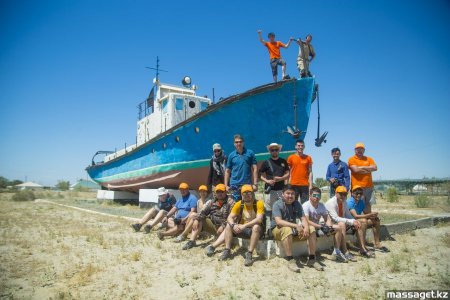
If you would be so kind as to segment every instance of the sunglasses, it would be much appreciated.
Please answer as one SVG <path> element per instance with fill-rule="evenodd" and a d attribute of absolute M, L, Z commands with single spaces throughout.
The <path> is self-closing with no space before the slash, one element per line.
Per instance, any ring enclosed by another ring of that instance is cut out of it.
<path fill-rule="evenodd" d="M 319 198 L 321 198 L 321 194 L 312 194 L 312 197 L 317 198 L 321 199 Z"/>
<path fill-rule="evenodd" d="M 356 192 L 354 193 L 356 196 L 360 196 L 364 194 L 361 192 Z"/>
<path fill-rule="evenodd" d="M 250 195 L 253 193 L 251 192 L 244 192 L 241 194 L 246 195 Z"/>
<path fill-rule="evenodd" d="M 244 142 L 242 141 L 236 141 L 233 143 L 238 144 L 240 144 Z"/>
<path fill-rule="evenodd" d="M 279 149 L 270 149 L 270 152 L 279 152 Z"/>
<path fill-rule="evenodd" d="M 216 193 L 225 193 L 225 191 L 224 191 L 218 190 L 220 191 L 216 191 Z"/>
<path fill-rule="evenodd" d="M 221 150 L 214 150 L 215 154 L 217 152 L 221 152 Z"/>

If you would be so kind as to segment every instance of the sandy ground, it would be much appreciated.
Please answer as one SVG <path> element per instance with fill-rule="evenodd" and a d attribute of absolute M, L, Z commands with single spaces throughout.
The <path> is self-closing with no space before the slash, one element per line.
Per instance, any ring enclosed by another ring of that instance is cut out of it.
<path fill-rule="evenodd" d="M 16 202 L 0 200 L 0 299 L 200 299 L 320 299 L 324 298 L 339 299 L 366 299 L 383 298 L 385 289 L 450 289 L 450 226 L 444 225 L 418 230 L 410 234 L 393 236 L 395 240 L 383 243 L 393 251 L 386 254 L 379 253 L 375 259 L 366 259 L 359 257 L 357 263 L 339 264 L 331 261 L 329 253 L 322 253 L 321 260 L 326 267 L 323 273 L 304 267 L 299 274 L 289 272 L 283 259 L 257 260 L 252 267 L 243 267 L 242 251 L 235 250 L 235 258 L 226 262 L 218 262 L 218 255 L 210 258 L 203 255 L 207 241 L 200 241 L 200 246 L 188 251 L 181 250 L 181 245 L 169 240 L 159 241 L 154 233 L 148 235 L 132 232 L 128 221 L 118 218 L 98 215 L 46 203 L 26 202 Z"/>

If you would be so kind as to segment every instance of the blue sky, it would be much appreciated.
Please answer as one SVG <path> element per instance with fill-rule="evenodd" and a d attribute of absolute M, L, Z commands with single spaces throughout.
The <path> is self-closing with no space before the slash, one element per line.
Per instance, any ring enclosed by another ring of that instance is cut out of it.
<path fill-rule="evenodd" d="M 450 177 L 449 138 L 450 84 L 450 5 L 448 1 L 277 1 L 166 1 L 19 1 L 5 0 L 0 3 L 0 137 L 0 175 L 12 179 L 30 180 L 53 186 L 59 178 L 72 181 L 86 177 L 85 168 L 96 150 L 118 148 L 134 143 L 137 117 L 136 105 L 145 99 L 150 89 L 154 73 L 144 67 L 154 65 L 156 56 L 160 56 L 162 67 L 170 72 L 162 74 L 162 82 L 178 83 L 184 75 L 189 75 L 200 88 L 199 94 L 211 96 L 214 86 L 217 98 L 232 95 L 271 81 L 267 50 L 258 42 L 256 31 L 261 28 L 264 35 L 273 30 L 281 41 L 311 33 L 317 56 L 311 67 L 320 85 L 322 129 L 329 131 L 328 143 L 321 148 L 313 146 L 317 126 L 315 105 L 312 109 L 305 150 L 313 156 L 315 177 L 324 177 L 332 146 L 340 146 L 345 160 L 352 155 L 354 143 L 365 141 L 368 155 L 373 157 L 379 166 L 375 179 L 438 177 Z M 295 62 L 298 48 L 295 44 L 282 51 L 290 76 L 297 76 Z"/>

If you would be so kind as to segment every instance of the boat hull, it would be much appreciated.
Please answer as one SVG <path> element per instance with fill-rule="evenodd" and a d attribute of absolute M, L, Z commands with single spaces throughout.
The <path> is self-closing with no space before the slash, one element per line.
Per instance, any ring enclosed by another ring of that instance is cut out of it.
<path fill-rule="evenodd" d="M 130 191 L 136 192 L 142 188 L 157 188 L 163 186 L 167 188 L 177 188 L 180 182 L 186 182 L 194 188 L 206 183 L 212 150 L 211 146 L 215 143 L 220 143 L 227 154 L 234 150 L 233 141 L 234 134 L 239 133 L 244 137 L 246 147 L 253 150 L 257 155 L 257 160 L 260 162 L 268 158 L 266 146 L 272 142 L 283 144 L 283 157 L 293 152 L 296 138 L 304 139 L 308 125 L 314 85 L 314 78 L 305 79 L 296 79 L 276 84 L 271 84 L 237 95 L 228 98 L 210 107 L 206 110 L 180 124 L 133 150 L 106 163 L 90 166 L 86 169 L 92 179 L 106 189 Z M 285 132 L 287 126 L 295 126 L 302 132 L 297 138 Z M 296 102 L 296 111 L 293 107 Z"/>

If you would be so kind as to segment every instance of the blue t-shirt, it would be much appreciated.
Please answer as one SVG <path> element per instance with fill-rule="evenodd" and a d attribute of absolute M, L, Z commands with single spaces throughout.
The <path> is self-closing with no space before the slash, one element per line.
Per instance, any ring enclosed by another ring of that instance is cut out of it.
<path fill-rule="evenodd" d="M 193 195 L 190 192 L 189 194 L 183 197 L 176 202 L 175 206 L 177 210 L 176 218 L 184 218 L 188 215 L 192 208 L 197 208 L 197 198 Z"/>
<path fill-rule="evenodd" d="M 361 215 L 363 212 L 365 208 L 365 205 L 364 200 L 360 199 L 357 204 L 355 200 L 353 197 L 350 197 L 350 198 L 345 201 L 347 201 L 347 205 L 349 210 L 355 209 L 356 213 L 359 215 Z"/>
<path fill-rule="evenodd" d="M 252 165 L 257 165 L 256 157 L 253 151 L 244 147 L 242 154 L 239 154 L 236 150 L 230 153 L 227 161 L 226 168 L 231 170 L 231 176 L 230 180 L 229 185 L 241 186 L 245 184 L 252 184 L 251 179 L 252 170 Z"/>

